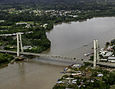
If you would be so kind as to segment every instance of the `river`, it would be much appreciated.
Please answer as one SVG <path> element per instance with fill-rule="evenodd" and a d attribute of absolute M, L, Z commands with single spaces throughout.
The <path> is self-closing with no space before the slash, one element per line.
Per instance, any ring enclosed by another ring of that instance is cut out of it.
<path fill-rule="evenodd" d="M 88 21 L 78 22 L 65 23 L 59 24 L 54 26 L 53 30 L 52 30 L 46 34 L 51 41 L 51 48 L 45 52 L 43 52 L 52 55 L 53 55 L 72 56 L 82 58 L 80 57 L 84 57 L 83 54 L 87 52 L 91 52 L 92 51 L 93 43 L 92 41 L 95 39 L 98 39 L 99 41 L 100 46 L 102 47 L 104 46 L 104 42 L 109 41 L 113 38 L 115 38 L 115 17 L 106 17 L 102 18 L 95 18 L 87 20 Z M 32 59 L 34 60 L 29 60 L 29 62 L 25 62 L 19 63 L 10 64 L 6 67 L 0 69 L 0 89 L 52 89 L 53 85 L 55 84 L 57 79 L 61 77 L 61 76 L 60 72 L 62 71 L 64 67 L 50 64 L 44 63 L 39 62 L 39 59 Z"/>
<path fill-rule="evenodd" d="M 103 47 L 105 42 L 112 40 L 114 37 L 115 39 L 115 17 L 103 17 L 98 18 L 88 19 L 87 21 L 79 22 L 63 23 L 55 26 L 53 30 L 47 33 L 48 38 L 50 39 L 52 43 L 51 44 L 51 48 L 46 53 L 50 54 L 51 55 L 57 55 L 68 56 L 80 58 L 84 58 L 83 55 L 88 52 L 93 52 L 93 50 L 91 49 L 93 46 L 93 40 L 95 39 L 99 40 L 99 46 L 102 47 Z"/>
<path fill-rule="evenodd" d="M 30 60 L 29 62 L 25 62 L 12 64 L 9 64 L 8 67 L 7 67 L 0 69 L 0 89 L 52 89 L 52 88 L 55 84 L 56 83 L 57 79 L 61 77 L 61 73 L 59 72 L 62 72 L 64 68 L 63 66 L 59 66 L 47 64 L 41 63 L 35 60 Z"/>

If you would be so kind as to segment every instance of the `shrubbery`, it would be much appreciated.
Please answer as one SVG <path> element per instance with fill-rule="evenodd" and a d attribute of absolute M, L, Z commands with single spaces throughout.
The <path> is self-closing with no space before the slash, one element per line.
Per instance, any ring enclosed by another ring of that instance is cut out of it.
<path fill-rule="evenodd" d="M 8 54 L 6 54 L 0 53 L 0 64 L 4 63 L 9 62 L 14 59 L 13 56 L 12 56 Z"/>

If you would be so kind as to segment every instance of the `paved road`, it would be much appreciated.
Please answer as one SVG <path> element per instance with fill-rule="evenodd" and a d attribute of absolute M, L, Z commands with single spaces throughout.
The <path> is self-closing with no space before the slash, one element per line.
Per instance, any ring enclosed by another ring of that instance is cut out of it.
<path fill-rule="evenodd" d="M 111 67 L 115 68 L 115 63 L 105 62 L 97 62 L 97 65 L 99 65 L 107 67 Z M 91 61 L 86 61 L 84 62 L 88 62 L 93 64 L 93 62 Z"/>

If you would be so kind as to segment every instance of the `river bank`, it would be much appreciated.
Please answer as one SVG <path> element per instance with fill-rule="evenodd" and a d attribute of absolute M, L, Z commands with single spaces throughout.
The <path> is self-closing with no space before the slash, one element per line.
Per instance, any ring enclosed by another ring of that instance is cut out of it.
<path fill-rule="evenodd" d="M 7 66 L 9 64 L 7 63 L 11 63 L 9 62 L 15 58 L 12 56 L 12 55 L 0 53 L 0 66 L 1 68 Z"/>
<path fill-rule="evenodd" d="M 8 63 L 7 62 L 5 63 L 0 64 L 0 69 L 8 66 Z"/>

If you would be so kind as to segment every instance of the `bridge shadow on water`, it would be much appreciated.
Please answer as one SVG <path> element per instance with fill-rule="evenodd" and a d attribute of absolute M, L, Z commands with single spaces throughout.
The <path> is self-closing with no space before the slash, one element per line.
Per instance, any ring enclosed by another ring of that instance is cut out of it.
<path fill-rule="evenodd" d="M 67 66 L 75 63 L 79 63 L 82 64 L 84 62 L 80 59 L 71 59 L 73 60 L 69 59 L 65 59 L 57 58 L 51 58 L 41 57 L 37 57 L 32 59 L 43 63 L 44 63 L 56 65 Z"/>

